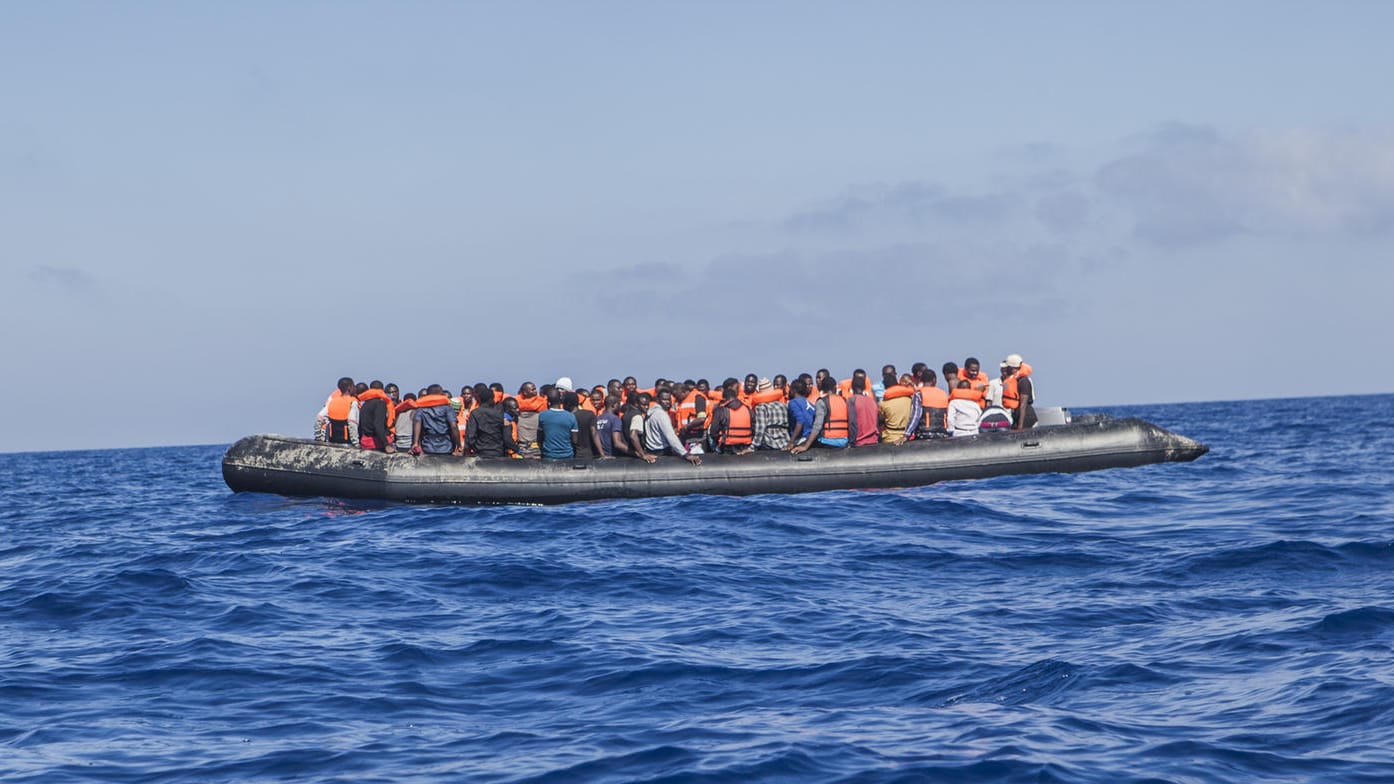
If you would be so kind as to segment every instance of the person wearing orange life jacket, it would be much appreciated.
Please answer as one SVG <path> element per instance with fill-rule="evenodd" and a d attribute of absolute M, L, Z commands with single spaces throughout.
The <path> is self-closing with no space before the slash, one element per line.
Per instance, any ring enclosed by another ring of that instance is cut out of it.
<path fill-rule="evenodd" d="M 980 410 L 986 406 L 986 393 L 991 380 L 981 371 L 979 360 L 973 357 L 965 359 L 964 368 L 958 371 L 958 381 L 969 381 L 969 389 L 975 394 Z"/>
<path fill-rule="evenodd" d="M 784 376 L 776 376 L 779 385 L 766 378 L 758 379 L 756 392 L 751 398 L 754 427 L 752 446 L 757 450 L 787 450 L 790 444 L 789 413 L 784 385 L 785 381 Z"/>
<path fill-rule="evenodd" d="M 451 403 L 456 412 L 456 422 L 461 444 L 465 443 L 468 421 L 474 409 L 479 405 L 471 386 L 466 386 L 461 389 L 460 397 L 452 399 Z"/>
<path fill-rule="evenodd" d="M 747 454 L 753 451 L 753 439 L 754 433 L 752 409 L 741 400 L 740 391 L 735 384 L 723 386 L 723 403 L 715 408 L 712 414 L 708 434 L 711 443 L 723 454 Z"/>
<path fill-rule="evenodd" d="M 745 406 L 752 407 L 753 405 L 751 401 L 758 388 L 758 381 L 759 377 L 753 373 L 748 373 L 743 379 L 740 387 L 738 391 L 738 397 Z"/>
<path fill-rule="evenodd" d="M 1012 429 L 1019 430 L 1034 427 L 1038 421 L 1034 408 L 1034 384 L 1031 378 L 1032 369 L 1019 354 L 1009 354 L 1001 364 L 1002 388 L 1002 406 L 1010 412 L 1013 420 Z"/>
<path fill-rule="evenodd" d="M 391 424 L 395 417 L 395 407 L 390 404 L 390 399 L 384 389 L 381 381 L 373 380 L 367 389 L 357 395 L 359 403 L 359 441 L 362 448 L 391 453 L 397 451 L 393 442 Z"/>
<path fill-rule="evenodd" d="M 978 435 L 978 422 L 983 410 L 980 404 L 981 396 L 972 391 L 969 380 L 960 380 L 950 395 L 947 420 L 947 426 L 954 437 Z"/>
<path fill-rule="evenodd" d="M 707 430 L 710 420 L 710 409 L 714 408 L 705 393 L 694 384 L 689 388 L 684 382 L 675 392 L 675 403 L 672 410 L 676 412 L 675 427 L 679 435 L 685 442 L 696 439 L 700 440 Z"/>
<path fill-rule="evenodd" d="M 456 415 L 449 396 L 439 384 L 431 384 L 425 394 L 417 399 L 413 419 L 413 439 L 411 451 L 412 455 L 429 454 L 448 454 L 461 455 L 462 445 L 456 425 Z"/>
<path fill-rule="evenodd" d="M 844 397 L 849 397 L 854 394 L 872 395 L 869 384 L 865 383 L 868 375 L 864 369 L 859 368 L 853 371 L 852 377 L 839 382 L 838 387 L 838 393 Z M 860 377 L 863 381 L 862 387 L 865 391 L 861 393 L 854 393 L 852 388 L 853 382 Z"/>
<path fill-rule="evenodd" d="M 912 378 L 908 373 L 897 379 L 890 376 L 885 377 L 886 385 L 878 409 L 878 415 L 881 443 L 900 445 L 907 440 L 907 432 L 912 436 L 914 431 L 908 431 L 912 410 L 912 400 L 917 392 L 912 386 Z"/>
<path fill-rule="evenodd" d="M 394 443 L 395 448 L 400 451 L 406 451 L 410 449 L 412 444 L 413 418 L 415 405 L 418 395 L 409 391 L 395 408 Z"/>
<path fill-rule="evenodd" d="M 866 375 L 863 371 L 860 375 L 855 374 L 851 380 L 850 395 L 847 399 L 852 436 L 849 446 L 859 447 L 876 445 L 879 441 L 878 418 L 879 411 L 876 402 L 870 391 Z"/>
<path fill-rule="evenodd" d="M 359 445 L 358 421 L 359 406 L 356 394 L 356 387 L 351 377 L 341 377 L 337 384 L 337 388 L 330 396 L 316 418 L 316 432 L 317 440 L 323 440 L 329 443 Z M 318 438 L 322 432 L 323 439 Z"/>
<path fill-rule="evenodd" d="M 919 384 L 912 399 L 911 419 L 907 426 L 907 436 L 918 440 L 949 437 L 948 415 L 950 404 L 950 395 L 937 387 L 937 377 L 933 370 L 926 367 L 920 371 Z"/>
<path fill-rule="evenodd" d="M 820 388 L 820 396 L 815 406 L 814 418 L 808 437 L 790 449 L 792 454 L 800 454 L 814 445 L 831 448 L 846 448 L 855 438 L 856 419 L 851 418 L 847 399 L 837 394 L 837 381 L 830 375 L 823 377 Z"/>
<path fill-rule="evenodd" d="M 517 418 L 517 440 L 519 453 L 525 457 L 539 457 L 540 453 L 537 434 L 537 423 L 540 413 L 548 408 L 545 397 L 539 395 L 536 385 L 531 381 L 522 383 L 516 398 L 519 410 Z"/>

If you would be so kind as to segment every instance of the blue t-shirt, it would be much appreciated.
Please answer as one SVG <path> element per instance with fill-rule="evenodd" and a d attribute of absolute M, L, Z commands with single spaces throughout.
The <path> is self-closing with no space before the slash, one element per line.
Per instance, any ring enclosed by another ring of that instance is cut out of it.
<path fill-rule="evenodd" d="M 621 419 L 612 413 L 607 412 L 596 417 L 596 430 L 605 456 L 614 456 L 613 440 L 616 434 L 621 432 Z"/>
<path fill-rule="evenodd" d="M 565 459 L 575 457 L 570 433 L 579 431 L 578 421 L 573 413 L 563 410 L 549 409 L 539 413 L 538 420 L 539 440 L 542 457 L 552 459 Z"/>
<path fill-rule="evenodd" d="M 804 397 L 796 397 L 788 403 L 791 434 L 797 424 L 802 423 L 801 437 L 805 438 L 809 435 L 815 416 L 814 406 Z"/>

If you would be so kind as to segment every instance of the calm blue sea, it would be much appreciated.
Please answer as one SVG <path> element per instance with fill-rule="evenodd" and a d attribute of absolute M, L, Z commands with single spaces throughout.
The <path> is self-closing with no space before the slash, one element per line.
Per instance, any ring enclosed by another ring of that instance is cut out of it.
<path fill-rule="evenodd" d="M 954 483 L 915 489 L 732 499 L 704 496 L 535 508 L 412 507 L 231 494 L 220 479 L 221 446 L 0 455 L 0 773 L 4 782 L 317 782 L 738 781 L 1391 782 L 1394 766 L 1394 396 L 1091 409 L 1141 417 L 1209 443 L 1213 452 L 1192 464 Z"/>

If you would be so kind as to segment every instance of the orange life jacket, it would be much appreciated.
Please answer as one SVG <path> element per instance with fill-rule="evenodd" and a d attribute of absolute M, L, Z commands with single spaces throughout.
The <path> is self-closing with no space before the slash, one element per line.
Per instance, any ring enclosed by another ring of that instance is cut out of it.
<path fill-rule="evenodd" d="M 782 390 L 770 389 L 771 390 L 759 391 L 750 396 L 750 401 L 746 404 L 752 406 L 775 402 L 782 402 L 786 399 L 785 394 Z"/>
<path fill-rule="evenodd" d="M 847 400 L 837 395 L 827 395 L 829 413 L 824 423 L 820 437 L 830 439 L 844 439 L 849 437 L 849 428 L 848 405 Z"/>
<path fill-rule="evenodd" d="M 326 404 L 326 414 L 328 421 L 326 440 L 331 443 L 351 443 L 351 435 L 349 427 L 349 418 L 352 413 L 353 406 L 357 401 L 356 396 L 335 390 Z"/>
<path fill-rule="evenodd" d="M 700 399 L 704 404 L 700 412 L 704 414 L 709 413 L 711 406 L 707 404 L 706 396 L 700 390 L 692 389 L 682 400 L 674 405 L 673 409 L 677 414 L 675 427 L 680 431 L 696 420 L 699 413 L 698 400 Z"/>
<path fill-rule="evenodd" d="M 886 388 L 883 394 L 882 400 L 888 400 L 913 396 L 915 390 L 910 387 L 897 384 Z"/>
<path fill-rule="evenodd" d="M 441 405 L 450 405 L 451 402 L 449 396 L 444 394 L 434 394 L 432 395 L 425 395 L 418 398 L 415 402 L 415 408 L 429 408 Z"/>
<path fill-rule="evenodd" d="M 748 405 L 728 406 L 729 418 L 728 425 L 723 441 L 723 446 L 743 446 L 750 445 L 753 441 L 753 431 L 751 409 Z"/>
<path fill-rule="evenodd" d="M 849 397 L 852 395 L 852 379 L 849 378 L 839 381 L 838 387 L 840 396 Z M 870 387 L 870 383 L 868 383 L 861 394 L 874 397 L 874 395 Z"/>
<path fill-rule="evenodd" d="M 535 395 L 531 398 L 525 398 L 520 395 L 516 398 L 519 405 L 520 412 L 540 412 L 547 409 L 547 402 L 545 397 L 541 395 Z"/>
<path fill-rule="evenodd" d="M 954 388 L 949 395 L 950 399 L 965 399 L 970 400 L 981 407 L 985 405 L 985 398 L 984 393 L 980 390 L 975 390 L 971 388 Z"/>
<path fill-rule="evenodd" d="M 353 395 L 336 392 L 327 402 L 327 417 L 332 421 L 347 422 L 349 418 L 354 403 L 358 399 Z"/>
<path fill-rule="evenodd" d="M 361 403 L 371 399 L 382 399 L 386 405 L 387 426 L 390 430 L 395 423 L 396 413 L 396 409 L 390 398 L 384 390 L 370 388 L 360 395 L 356 396 Z"/>

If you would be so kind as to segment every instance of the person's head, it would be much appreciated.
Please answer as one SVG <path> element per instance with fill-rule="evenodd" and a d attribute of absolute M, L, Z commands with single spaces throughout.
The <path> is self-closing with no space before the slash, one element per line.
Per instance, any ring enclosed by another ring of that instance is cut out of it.
<path fill-rule="evenodd" d="M 670 388 L 665 386 L 657 388 L 655 401 L 665 410 L 672 408 L 672 392 Z"/>
<path fill-rule="evenodd" d="M 852 380 L 854 381 L 859 378 L 862 379 L 863 383 L 862 389 L 866 388 L 867 373 L 864 369 L 858 368 L 853 371 Z"/>
<path fill-rule="evenodd" d="M 673 386 L 673 393 L 675 398 L 679 400 L 684 399 L 690 390 L 690 386 L 685 382 L 676 382 Z"/>
<path fill-rule="evenodd" d="M 336 386 L 341 393 L 348 394 L 352 394 L 355 388 L 355 383 L 351 377 L 341 377 L 338 381 Z"/>
<path fill-rule="evenodd" d="M 506 397 L 503 402 L 503 406 L 506 413 L 516 418 L 520 414 L 520 409 L 518 401 L 515 397 Z"/>
<path fill-rule="evenodd" d="M 980 363 L 978 359 L 974 357 L 968 357 L 965 361 L 963 370 L 969 378 L 976 378 L 980 370 Z"/>
<path fill-rule="evenodd" d="M 818 389 L 822 390 L 822 384 L 823 380 L 831 376 L 830 370 L 826 368 L 822 368 L 817 371 L 814 379 L 818 386 Z"/>
<path fill-rule="evenodd" d="M 668 385 L 668 380 L 662 377 L 659 377 L 654 380 L 653 387 L 656 390 L 660 388 Z"/>
<path fill-rule="evenodd" d="M 428 394 L 428 387 L 423 387 L 417 393 L 418 397 L 423 397 Z"/>
<path fill-rule="evenodd" d="M 533 382 L 527 381 L 521 384 L 519 390 L 519 395 L 525 398 L 531 398 L 536 396 L 538 392 L 536 386 Z"/>
<path fill-rule="evenodd" d="M 653 401 L 652 396 L 646 392 L 640 392 L 630 397 L 636 403 L 636 407 L 641 410 L 648 408 Z"/>
<path fill-rule="evenodd" d="M 918 378 L 921 372 L 928 367 L 927 363 L 921 362 L 917 362 L 912 365 L 911 372 L 911 376 Z"/>
<path fill-rule="evenodd" d="M 461 388 L 460 399 L 465 407 L 470 407 L 475 401 L 474 389 L 470 386 L 466 386 Z"/>
<path fill-rule="evenodd" d="M 618 379 L 613 379 L 608 380 L 606 387 L 607 395 L 613 394 L 618 395 L 623 393 L 623 383 Z"/>
<path fill-rule="evenodd" d="M 793 396 L 804 397 L 808 395 L 808 388 L 807 383 L 801 376 L 793 380 L 789 385 L 789 391 Z"/>
<path fill-rule="evenodd" d="M 415 393 L 408 392 L 403 395 L 403 400 L 415 401 L 419 396 Z"/>
<path fill-rule="evenodd" d="M 883 366 L 881 373 L 883 379 L 888 376 L 894 377 L 897 376 L 897 370 L 894 364 L 887 364 Z"/>
<path fill-rule="evenodd" d="M 388 383 L 385 387 L 386 394 L 395 402 L 400 402 L 401 399 L 398 385 L 394 383 Z"/>
<path fill-rule="evenodd" d="M 749 373 L 744 378 L 743 382 L 745 394 L 750 394 L 756 391 L 758 384 L 758 376 L 753 373 Z"/>
<path fill-rule="evenodd" d="M 740 380 L 734 377 L 728 377 L 722 381 L 721 392 L 723 399 L 725 398 L 725 392 L 729 389 L 737 390 L 737 394 L 742 388 L 742 384 Z"/>
<path fill-rule="evenodd" d="M 907 373 L 908 374 L 903 374 L 899 377 L 898 382 L 901 386 L 912 386 L 914 382 L 913 376 Z"/>
<path fill-rule="evenodd" d="M 785 375 L 781 374 L 778 374 L 772 378 L 772 385 L 774 389 L 781 390 L 786 390 L 788 385 L 788 381 Z"/>
<path fill-rule="evenodd" d="M 606 392 L 601 388 L 597 387 L 590 392 L 590 396 L 592 407 L 598 411 L 604 410 L 608 410 L 607 397 Z"/>
<path fill-rule="evenodd" d="M 895 385 L 897 381 L 897 377 L 892 368 L 892 372 L 883 372 L 882 381 L 883 386 L 888 387 Z"/>
<path fill-rule="evenodd" d="M 971 385 L 969 381 L 965 380 L 958 380 L 956 388 L 961 389 L 970 389 Z"/>
<path fill-rule="evenodd" d="M 836 392 L 837 388 L 837 382 L 832 376 L 828 375 L 823 377 L 819 383 L 819 392 L 826 394 L 832 394 Z"/>
<path fill-rule="evenodd" d="M 368 385 L 364 383 L 360 382 L 355 385 L 353 392 L 357 395 L 361 395 L 368 390 Z"/>
<path fill-rule="evenodd" d="M 737 399 L 739 396 L 739 390 L 736 384 L 722 386 L 722 397 L 723 401 L 728 401 Z"/>
<path fill-rule="evenodd" d="M 618 412 L 622 403 L 622 399 L 619 395 L 613 394 L 608 394 L 603 397 L 603 402 L 604 410 L 611 413 Z"/>
<path fill-rule="evenodd" d="M 935 386 L 937 383 L 936 373 L 927 367 L 920 370 L 919 379 L 922 384 L 930 386 Z"/>
<path fill-rule="evenodd" d="M 945 362 L 941 369 L 945 379 L 951 382 L 956 378 L 959 369 L 956 363 L 952 362 Z"/>
<path fill-rule="evenodd" d="M 383 381 L 377 380 L 372 380 L 369 385 L 369 389 L 375 389 L 380 390 L 384 389 Z"/>
<path fill-rule="evenodd" d="M 710 392 L 710 385 L 709 380 L 705 378 L 697 379 L 696 388 L 705 395 Z"/>
<path fill-rule="evenodd" d="M 545 394 L 545 398 L 547 403 L 548 408 L 557 408 L 561 406 L 562 400 L 562 393 L 549 385 Z"/>
<path fill-rule="evenodd" d="M 486 385 L 482 383 L 476 383 L 473 388 L 473 394 L 480 406 L 487 407 L 492 407 L 494 404 L 494 396 L 493 391 Z"/>
<path fill-rule="evenodd" d="M 802 373 L 798 376 L 798 380 L 803 382 L 805 391 L 804 395 L 815 389 L 815 380 L 813 376 L 807 373 Z"/>
<path fill-rule="evenodd" d="M 570 377 L 562 376 L 553 384 L 554 387 L 564 392 L 574 391 L 574 383 Z"/>
<path fill-rule="evenodd" d="M 425 393 L 428 395 L 444 395 L 444 388 L 439 384 L 431 384 L 426 388 Z"/>
<path fill-rule="evenodd" d="M 560 392 L 562 405 L 565 410 L 573 412 L 576 410 L 579 404 L 579 397 L 575 392 L 566 390 L 557 390 Z"/>
<path fill-rule="evenodd" d="M 855 394 L 864 394 L 866 390 L 866 376 L 864 372 L 859 375 L 854 374 L 851 380 L 851 391 Z"/>
<path fill-rule="evenodd" d="M 637 379 L 632 376 L 627 376 L 622 383 L 622 389 L 626 394 L 634 392 L 637 388 Z"/>
<path fill-rule="evenodd" d="M 496 396 L 503 396 L 505 392 L 505 388 L 500 382 L 493 382 L 488 385 L 490 390 L 496 394 Z"/>
<path fill-rule="evenodd" d="M 1005 361 L 999 364 L 1000 378 L 1003 380 L 1007 379 L 1015 373 L 1016 369 L 1009 367 Z"/>
<path fill-rule="evenodd" d="M 1013 373 L 1019 371 L 1023 363 L 1023 358 L 1018 354 L 1009 354 L 1003 361 L 1002 365 L 1007 368 Z"/>

